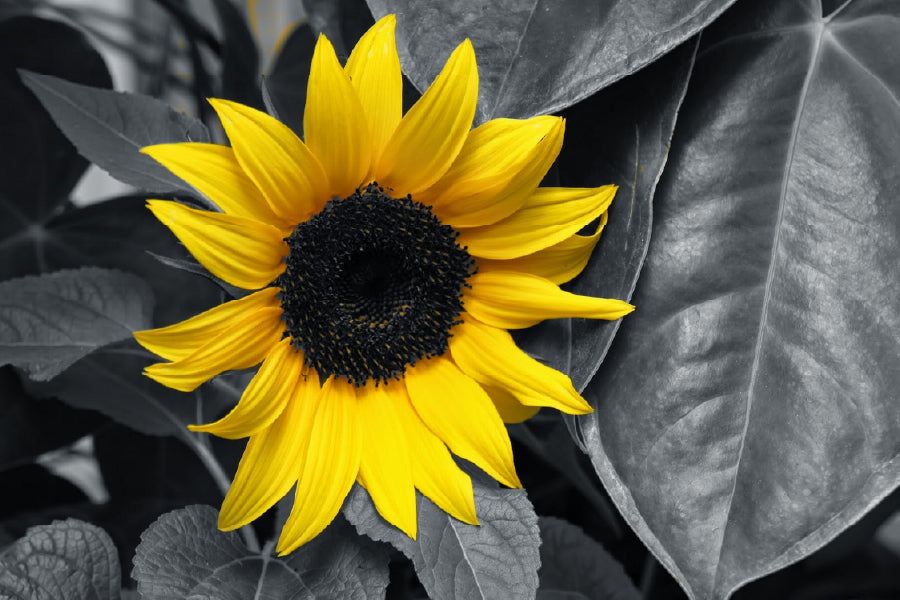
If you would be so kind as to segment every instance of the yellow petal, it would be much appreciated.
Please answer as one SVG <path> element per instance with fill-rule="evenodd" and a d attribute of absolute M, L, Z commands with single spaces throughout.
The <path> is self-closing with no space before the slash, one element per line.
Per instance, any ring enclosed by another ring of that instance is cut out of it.
<path fill-rule="evenodd" d="M 176 143 L 150 146 L 141 149 L 142 153 L 149 155 L 177 176 L 193 187 L 227 214 L 249 218 L 281 228 L 285 224 L 273 214 L 266 201 L 254 183 L 245 173 L 235 157 L 232 148 L 217 144 L 195 143 Z"/>
<path fill-rule="evenodd" d="M 379 159 L 385 146 L 402 118 L 402 74 L 395 41 L 396 16 L 391 13 L 375 23 L 358 42 L 348 59 L 345 70 L 361 101 L 372 138 L 373 162 Z"/>
<path fill-rule="evenodd" d="M 308 450 L 304 460 L 297 485 L 293 509 L 285 524 L 278 542 L 277 551 L 280 555 L 288 554 L 317 535 L 335 518 L 359 471 L 361 448 L 361 425 L 357 414 L 358 408 L 356 388 L 345 380 L 331 377 L 323 386 L 313 426 L 309 436 Z"/>
<path fill-rule="evenodd" d="M 459 520 L 474 525 L 478 524 L 471 480 L 457 465 L 444 443 L 430 431 L 412 407 L 406 391 L 402 390 L 404 402 L 398 405 L 397 415 L 407 437 L 415 486 L 426 496 L 445 512 Z"/>
<path fill-rule="evenodd" d="M 558 285 L 568 282 L 582 272 L 589 260 L 608 218 L 608 212 L 604 212 L 595 232 L 589 236 L 574 235 L 552 246 L 528 255 L 508 260 L 477 259 L 479 271 L 496 270 L 509 270 L 529 273 L 543 277 Z"/>
<path fill-rule="evenodd" d="M 280 308 L 263 308 L 251 313 L 247 313 L 234 320 L 231 325 L 220 334 L 183 359 L 167 363 L 157 363 L 149 366 L 144 370 L 144 374 L 167 387 L 187 392 L 193 390 L 201 384 L 227 370 L 243 369 L 252 367 L 261 362 L 272 348 L 281 339 L 284 328 Z"/>
<path fill-rule="evenodd" d="M 360 481 L 368 491 L 380 515 L 415 540 L 417 531 L 416 498 L 407 437 L 398 412 L 408 401 L 405 388 L 402 383 L 394 382 L 376 386 L 370 383 L 359 388 L 358 410 L 359 420 L 366 425 L 360 428 L 362 446 L 359 471 Z"/>
<path fill-rule="evenodd" d="M 463 292 L 464 310 L 483 323 L 502 329 L 518 329 L 532 326 L 545 319 L 575 317 L 615 320 L 633 311 L 635 306 L 620 300 L 576 295 L 562 290 L 555 284 L 541 277 L 520 272 L 491 270 L 474 274 L 467 280 L 472 289 L 466 288 Z"/>
<path fill-rule="evenodd" d="M 324 168 L 330 184 L 328 196 L 347 197 L 364 184 L 371 164 L 373 148 L 365 113 L 357 94 L 343 70 L 330 43 L 324 35 L 320 35 L 313 56 L 307 90 L 307 98 L 304 116 L 304 130 L 307 145 L 317 157 Z"/>
<path fill-rule="evenodd" d="M 616 186 L 610 185 L 597 188 L 538 188 L 526 201 L 522 208 L 510 216 L 492 225 L 462 230 L 457 242 L 474 256 L 492 259 L 512 259 L 536 252 L 560 242 L 576 233 L 606 211 L 615 194 Z"/>
<path fill-rule="evenodd" d="M 210 103 L 216 111 L 234 150 L 234 154 L 243 169 L 254 182 L 276 215 L 292 226 L 305 220 L 312 214 L 319 211 L 328 199 L 328 183 L 322 166 L 313 154 L 291 129 L 268 114 L 238 103 L 219 99 L 209 99 Z"/>
<path fill-rule="evenodd" d="M 279 303 L 276 297 L 280 288 L 270 287 L 236 300 L 229 301 L 181 322 L 162 328 L 135 332 L 134 337 L 143 347 L 167 360 L 179 360 L 189 355 L 221 333 L 235 321 L 242 319 L 245 314 L 255 312 L 261 308 L 278 307 Z"/>
<path fill-rule="evenodd" d="M 509 333 L 505 330 L 483 324 L 465 314 L 463 321 L 455 327 L 449 342 L 450 350 L 454 361 L 464 373 L 483 385 L 507 390 L 522 404 L 532 406 L 548 406 L 570 414 L 586 414 L 593 410 L 574 388 L 568 376 L 535 360 L 519 349 Z"/>
<path fill-rule="evenodd" d="M 488 474 L 509 487 L 521 487 L 514 467 L 511 444 L 506 429 L 493 403 L 480 385 L 461 371 L 448 358 L 440 357 L 421 361 L 406 370 L 405 380 L 412 404 L 423 422 L 457 455 L 474 463 Z"/>
<path fill-rule="evenodd" d="M 231 284 L 244 289 L 259 289 L 265 287 L 283 271 L 285 265 L 282 261 L 288 250 L 279 229 L 250 219 L 218 213 L 193 209 L 174 201 L 148 200 L 147 205 L 156 217 L 171 230 L 197 260 L 214 275 Z"/>
<path fill-rule="evenodd" d="M 414 194 L 431 186 L 448 170 L 464 144 L 474 116 L 478 92 L 478 74 L 474 51 L 471 43 L 467 38 L 451 55 L 441 72 L 422 96 L 403 118 L 387 145 L 374 173 L 379 184 L 392 189 L 395 197 Z"/>
<path fill-rule="evenodd" d="M 290 338 L 285 337 L 275 346 L 265 359 L 259 370 L 245 389 L 238 404 L 227 415 L 215 422 L 204 425 L 188 425 L 191 431 L 211 433 L 220 437 L 231 439 L 237 439 L 250 436 L 267 427 L 281 414 L 293 393 L 304 366 L 303 355 L 292 346 Z"/>
<path fill-rule="evenodd" d="M 499 414 L 504 423 L 510 424 L 523 422 L 533 416 L 540 410 L 540 406 L 526 406 L 519 402 L 514 396 L 504 389 L 487 386 L 483 386 L 496 407 Z"/>
<path fill-rule="evenodd" d="M 497 119 L 487 122 L 469 133 L 465 144 L 448 172 L 435 185 L 416 196 L 416 200 L 433 206 L 435 214 L 446 224 L 460 228 L 488 225 L 507 217 L 519 209 L 538 186 L 560 151 L 563 139 L 564 121 L 557 117 L 542 116 L 526 120 Z"/>
<path fill-rule="evenodd" d="M 321 390 L 315 372 L 311 370 L 311 377 L 300 380 L 282 413 L 269 427 L 251 436 L 243 455 L 231 487 L 225 498 L 219 516 L 218 527 L 226 531 L 236 529 L 256 519 L 290 491 L 300 475 Z"/>

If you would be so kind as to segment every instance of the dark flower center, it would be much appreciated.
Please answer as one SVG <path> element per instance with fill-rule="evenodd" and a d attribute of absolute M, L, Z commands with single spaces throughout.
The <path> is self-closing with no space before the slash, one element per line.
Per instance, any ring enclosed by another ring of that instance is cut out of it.
<path fill-rule="evenodd" d="M 450 331 L 460 320 L 462 290 L 474 269 L 474 259 L 455 242 L 459 232 L 437 220 L 430 208 L 409 198 L 390 197 L 374 183 L 346 198 L 330 200 L 318 214 L 298 225 L 288 238 L 287 267 L 276 283 L 281 289 L 282 317 L 294 345 L 304 351 L 307 363 L 316 369 L 323 379 L 333 374 L 360 385 L 372 379 L 383 382 L 401 376 L 410 365 L 423 358 L 442 355 L 447 350 Z"/>

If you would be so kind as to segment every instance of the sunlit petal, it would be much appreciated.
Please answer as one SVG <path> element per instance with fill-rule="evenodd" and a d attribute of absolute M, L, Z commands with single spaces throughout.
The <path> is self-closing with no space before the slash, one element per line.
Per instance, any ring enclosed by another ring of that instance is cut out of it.
<path fill-rule="evenodd" d="M 599 188 L 539 188 L 530 196 L 521 209 L 499 222 L 482 227 L 463 229 L 458 241 L 474 256 L 492 259 L 511 259 L 527 255 L 561 242 L 576 233 L 606 211 L 615 194 L 616 186 L 604 186 Z"/>
<path fill-rule="evenodd" d="M 243 455 L 231 487 L 223 503 L 219 517 L 219 528 L 226 531 L 238 528 L 256 519 L 285 495 L 296 482 L 300 474 L 308 443 L 315 413 L 319 403 L 320 390 L 317 377 L 313 376 L 307 380 L 301 378 L 281 415 L 267 428 L 251 436 Z"/>
<path fill-rule="evenodd" d="M 316 536 L 335 518 L 359 471 L 362 447 L 356 387 L 344 380 L 331 378 L 323 386 L 313 426 L 309 435 L 308 451 L 304 458 L 297 486 L 293 508 L 280 536 L 277 548 L 279 555 L 287 554 Z"/>
<path fill-rule="evenodd" d="M 232 148 L 216 144 L 196 143 L 176 143 L 155 145 L 143 148 L 141 152 L 152 157 L 180 178 L 187 182 L 226 213 L 231 215 L 248 218 L 279 227 L 285 223 L 273 213 L 261 192 L 243 170 L 235 157 Z"/>
<path fill-rule="evenodd" d="M 145 368 L 144 374 L 162 384 L 181 391 L 191 391 L 206 381 L 227 370 L 245 369 L 257 365 L 265 358 L 269 351 L 281 338 L 284 328 L 280 308 L 263 308 L 251 313 L 246 313 L 233 320 L 229 327 L 217 336 L 184 358 L 173 362 L 153 364 Z"/>
<path fill-rule="evenodd" d="M 356 92 L 338 60 L 331 44 L 324 35 L 320 35 L 314 51 L 307 91 L 306 109 L 304 115 L 304 132 L 307 144 L 324 168 L 330 184 L 328 196 L 346 197 L 364 183 L 372 161 L 373 147 L 366 114 Z"/>
<path fill-rule="evenodd" d="M 373 162 L 377 162 L 380 158 L 384 148 L 399 124 L 402 116 L 402 75 L 395 40 L 396 16 L 387 15 L 376 23 L 359 41 L 352 52 L 345 67 L 345 71 L 349 78 L 361 101 L 371 135 L 373 152 Z"/>
<path fill-rule="evenodd" d="M 260 430 L 267 427 L 281 414 L 292 395 L 298 379 L 303 371 L 303 355 L 293 347 L 289 338 L 283 338 L 272 350 L 265 359 L 262 365 L 242 394 L 239 403 L 225 416 L 217 421 L 204 425 L 189 425 L 188 428 L 193 431 L 211 433 L 223 438 L 236 439 L 250 436 Z"/>
<path fill-rule="evenodd" d="M 272 282 L 284 269 L 283 257 L 288 253 L 281 231 L 275 227 L 242 217 L 193 209 L 174 201 L 148 200 L 147 205 L 156 217 L 172 231 L 198 261 L 214 275 L 235 286 L 245 289 L 260 289 Z"/>
<path fill-rule="evenodd" d="M 599 239 L 608 218 L 608 211 L 601 215 L 600 222 L 593 234 L 586 236 L 576 234 L 552 246 L 528 255 L 507 260 L 478 259 L 479 271 L 498 270 L 507 270 L 524 272 L 543 277 L 558 285 L 568 282 L 584 270 Z"/>
<path fill-rule="evenodd" d="M 444 357 L 417 362 L 415 366 L 408 368 L 405 378 L 411 401 L 417 413 L 433 433 L 447 444 L 452 452 L 474 463 L 491 476 L 510 487 L 521 487 L 513 463 L 512 450 L 507 431 L 493 403 L 480 385 Z"/>
<path fill-rule="evenodd" d="M 559 117 L 542 116 L 526 120 L 497 119 L 489 121 L 470 132 L 462 149 L 450 169 L 435 185 L 416 196 L 417 201 L 432 205 L 435 212 L 444 223 L 461 228 L 488 225 L 507 217 L 519 209 L 533 192 L 547 172 L 561 149 L 565 122 Z"/>
<path fill-rule="evenodd" d="M 234 154 L 245 172 L 253 180 L 274 213 L 289 224 L 296 224 L 320 209 L 328 199 L 328 183 L 319 161 L 300 139 L 287 126 L 265 113 L 239 103 L 218 99 L 209 99 L 217 113 L 234 149 Z"/>
<path fill-rule="evenodd" d="M 612 320 L 617 319 L 633 311 L 635 306 L 621 300 L 581 296 L 564 291 L 548 280 L 534 275 L 511 271 L 488 271 L 474 274 L 469 281 L 471 288 L 463 292 L 465 309 L 481 322 L 503 329 L 518 329 L 532 326 L 545 319 L 577 317 Z"/>
<path fill-rule="evenodd" d="M 591 408 L 574 388 L 568 376 L 531 358 L 517 346 L 509 333 L 505 330 L 485 325 L 469 317 L 456 327 L 450 341 L 450 348 L 453 359 L 463 372 L 483 385 L 509 391 L 521 404 L 535 406 L 548 406 L 570 414 L 583 414 L 591 412 Z"/>
<path fill-rule="evenodd" d="M 417 531 L 416 500 L 410 449 L 400 411 L 409 409 L 405 391 L 401 383 L 392 382 L 388 385 L 366 385 L 359 388 L 358 411 L 360 422 L 366 425 L 360 428 L 362 438 L 359 478 L 360 482 L 368 491 L 380 515 L 415 540 Z"/>
<path fill-rule="evenodd" d="M 224 303 L 179 323 L 160 328 L 135 332 L 134 337 L 143 347 L 167 360 L 178 360 L 186 357 L 216 337 L 247 313 L 252 313 L 262 308 L 276 308 L 281 307 L 277 299 L 278 288 L 270 287 L 238 299 Z"/>
<path fill-rule="evenodd" d="M 478 74 L 473 46 L 469 40 L 465 40 L 452 54 L 441 72 L 423 95 L 402 119 L 388 143 L 374 172 L 375 178 L 381 185 L 391 189 L 396 197 L 414 194 L 431 186 L 448 170 L 464 144 L 474 116 L 478 92 Z"/>

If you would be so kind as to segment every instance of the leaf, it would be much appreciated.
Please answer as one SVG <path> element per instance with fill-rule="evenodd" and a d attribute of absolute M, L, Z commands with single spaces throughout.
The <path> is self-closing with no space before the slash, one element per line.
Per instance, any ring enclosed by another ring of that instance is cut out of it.
<path fill-rule="evenodd" d="M 193 393 L 184 393 L 166 387 L 142 375 L 143 368 L 160 360 L 137 346 L 136 342 L 130 340 L 124 343 L 103 348 L 82 359 L 51 381 L 27 384 L 29 392 L 39 397 L 57 397 L 72 406 L 100 411 L 118 422 L 148 435 L 186 435 L 185 426 L 198 421 L 198 415 L 210 418 L 235 405 L 241 392 L 222 385 L 208 384 Z"/>
<path fill-rule="evenodd" d="M 600 544 L 589 537 L 578 527 L 561 519 L 550 517 L 539 517 L 539 524 L 542 542 L 541 551 L 540 585 L 537 599 L 549 599 L 564 594 L 572 600 L 640 600 L 641 594 L 634 586 L 621 565 Z"/>
<path fill-rule="evenodd" d="M 895 159 L 900 153 L 900 54 L 888 51 L 900 36 L 900 5 L 884 2 L 849 2 L 825 17 L 813 1 L 740 3 L 705 34 L 690 88 L 681 113 L 668 166 L 656 198 L 654 232 L 634 301 L 639 308 L 625 320 L 603 367 L 585 391 L 596 412 L 579 420 L 595 469 L 626 520 L 693 599 L 725 598 L 745 583 L 798 561 L 834 538 L 895 488 L 900 480 L 900 430 L 896 390 L 900 388 L 900 318 L 895 301 L 900 293 L 900 204 L 896 201 L 900 178 Z"/>
<path fill-rule="evenodd" d="M 152 144 L 182 142 L 209 142 L 209 136 L 205 126 L 195 118 L 176 111 L 161 101 L 142 95 L 105 90 L 73 83 L 60 78 L 24 71 L 19 72 L 24 82 L 39 99 L 59 127 L 78 149 L 80 153 L 119 180 L 147 191 L 158 193 L 167 193 L 180 190 L 193 193 L 193 189 L 150 157 L 139 152 L 141 148 Z"/>
<path fill-rule="evenodd" d="M 734 0 L 674 0 L 663 4 L 650 0 L 512 0 L 501 3 L 487 3 L 475 0 L 367 0 L 377 19 L 389 13 L 397 13 L 398 50 L 405 72 L 419 89 L 423 90 L 436 76 L 454 48 L 467 37 L 471 39 L 476 52 L 480 74 L 477 122 L 500 117 L 523 118 L 554 112 L 577 103 L 602 88 L 650 63 L 699 31 L 721 13 Z"/>
<path fill-rule="evenodd" d="M 356 484 L 345 502 L 343 513 L 359 532 L 379 541 L 388 542 L 413 561 L 417 576 L 432 600 L 467 599 L 499 600 L 533 598 L 538 584 L 537 570 L 540 565 L 539 551 L 540 539 L 536 516 L 524 490 L 490 488 L 473 480 L 476 508 L 480 526 L 467 525 L 451 517 L 417 491 L 418 539 L 413 540 L 385 521 L 378 513 L 364 488 Z"/>
<path fill-rule="evenodd" d="M 100 55 L 81 32 L 65 23 L 24 15 L 0 22 L 0 130 L 4 133 L 0 150 L 0 240 L 8 229 L 24 228 L 46 216 L 66 198 L 88 164 L 57 128 L 50 117 L 19 79 L 16 69 L 22 68 L 53 75 L 64 75 L 77 82 L 104 87 L 111 86 L 110 75 Z"/>
<path fill-rule="evenodd" d="M 222 299 L 216 286 L 199 277 L 176 270 L 162 264 L 152 256 L 151 252 L 178 258 L 188 258 L 189 254 L 165 226 L 160 223 L 145 206 L 145 196 L 125 196 L 97 203 L 54 216 L 41 225 L 39 234 L 35 237 L 20 234 L 0 241 L 0 280 L 29 274 L 88 265 L 120 269 L 137 274 L 151 286 L 156 297 L 164 300 L 156 304 L 154 324 L 165 325 L 184 319 L 210 307 Z"/>
<path fill-rule="evenodd" d="M 192 599 L 241 600 L 252 598 L 275 600 L 288 599 L 335 599 L 351 597 L 365 599 L 383 597 L 387 582 L 387 557 L 369 541 L 360 538 L 345 524 L 335 523 L 298 553 L 283 559 L 248 551 L 236 532 L 222 532 L 217 529 L 217 511 L 207 506 L 194 505 L 162 515 L 143 535 L 135 557 L 133 576 L 138 581 L 138 590 L 144 600 L 169 600 Z"/>
<path fill-rule="evenodd" d="M 29 529 L 27 535 L 17 541 L 0 556 L 0 599 L 25 600 L 44 598 L 64 598 L 68 600 L 119 600 L 121 584 L 118 558 L 115 547 L 107 534 L 101 528 L 73 519 L 69 519 Z"/>
<path fill-rule="evenodd" d="M 23 388 L 13 367 L 0 367 L 0 438 L 3 442 L 0 446 L 0 470 L 19 464 L 30 462 L 36 457 L 46 452 L 66 446 L 91 433 L 105 421 L 101 416 L 93 412 L 74 409 L 54 399 L 39 399 L 30 397 Z"/>
<path fill-rule="evenodd" d="M 0 364 L 11 364 L 25 370 L 32 379 L 46 381 L 59 374 L 79 359 L 100 347 L 131 337 L 132 332 L 149 327 L 153 301 L 152 293 L 146 284 L 135 276 L 116 271 L 93 268 L 85 268 L 0 282 L 0 296 L 3 300 L 0 310 Z"/>
<path fill-rule="evenodd" d="M 694 40 L 682 46 L 646 69 L 602 91 L 563 113 L 567 123 L 566 139 L 558 161 L 560 182 L 564 185 L 590 187 L 614 183 L 620 187 L 609 211 L 609 218 L 597 247 L 583 273 L 564 288 L 577 294 L 630 300 L 644 259 L 650 238 L 653 200 L 657 184 L 665 166 L 677 115 L 687 87 L 697 46 Z M 570 375 L 576 388 L 582 391 L 602 362 L 622 320 L 610 321 L 580 319 L 549 321 L 516 333 L 517 344 L 550 365 Z"/>

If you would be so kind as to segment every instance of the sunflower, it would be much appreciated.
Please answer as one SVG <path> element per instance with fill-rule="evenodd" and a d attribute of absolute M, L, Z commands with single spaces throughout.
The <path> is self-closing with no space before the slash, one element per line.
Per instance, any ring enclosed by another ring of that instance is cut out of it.
<path fill-rule="evenodd" d="M 142 149 L 222 210 L 198 210 L 173 201 L 149 200 L 148 207 L 213 275 L 250 293 L 171 326 L 134 333 L 141 345 L 168 361 L 147 366 L 145 374 L 165 386 L 187 392 L 223 372 L 261 365 L 232 411 L 219 420 L 189 429 L 232 439 L 250 438 L 220 512 L 219 528 L 231 531 L 254 520 L 295 487 L 295 502 L 276 547 L 284 555 L 313 538 L 333 520 L 355 481 L 366 487 L 380 515 L 411 537 L 417 536 L 416 488 L 454 518 L 477 525 L 471 480 L 456 464 L 450 452 L 473 463 L 505 486 L 520 487 L 504 422 L 521 422 L 545 405 L 573 415 L 592 411 L 567 376 L 534 360 L 517 347 L 507 330 L 529 327 L 547 318 L 582 317 L 615 320 L 634 309 L 623 301 L 571 295 L 558 287 L 582 271 L 599 236 L 615 186 L 591 189 L 537 187 L 560 151 L 565 121 L 547 115 L 524 120 L 496 119 L 471 129 L 479 87 L 474 49 L 468 39 L 456 48 L 431 86 L 404 116 L 401 99 L 402 77 L 394 39 L 395 16 L 382 18 L 362 37 L 343 68 L 326 36 L 319 36 L 312 61 L 304 117 L 304 140 L 272 116 L 232 101 L 210 99 L 232 146 L 195 143 L 160 144 Z M 576 233 L 599 218 L 601 224 L 591 236 Z"/>

